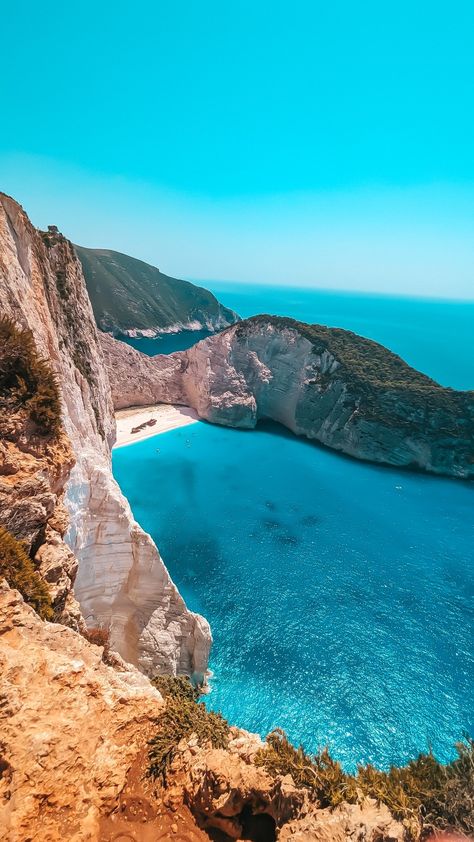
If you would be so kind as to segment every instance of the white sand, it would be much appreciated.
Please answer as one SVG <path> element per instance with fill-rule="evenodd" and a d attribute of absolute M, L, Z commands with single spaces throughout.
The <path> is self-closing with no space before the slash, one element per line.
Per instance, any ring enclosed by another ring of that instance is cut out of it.
<path fill-rule="evenodd" d="M 117 411 L 115 415 L 117 431 L 117 439 L 114 447 L 125 445 L 137 441 L 180 427 L 195 423 L 200 419 L 192 407 L 173 405 L 159 404 L 142 407 L 134 407 Z M 131 428 L 135 428 L 153 419 L 157 422 L 153 425 L 145 427 L 133 434 Z"/>

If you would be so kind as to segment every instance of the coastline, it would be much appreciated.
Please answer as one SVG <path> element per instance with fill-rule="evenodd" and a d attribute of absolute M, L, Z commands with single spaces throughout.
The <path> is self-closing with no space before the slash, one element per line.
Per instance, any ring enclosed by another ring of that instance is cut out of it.
<path fill-rule="evenodd" d="M 135 407 L 119 410 L 115 413 L 117 435 L 113 448 L 124 446 L 165 432 L 174 429 L 196 423 L 200 420 L 196 412 L 190 407 L 171 404 L 157 404 L 141 407 Z M 135 432 L 131 430 L 142 427 Z"/>

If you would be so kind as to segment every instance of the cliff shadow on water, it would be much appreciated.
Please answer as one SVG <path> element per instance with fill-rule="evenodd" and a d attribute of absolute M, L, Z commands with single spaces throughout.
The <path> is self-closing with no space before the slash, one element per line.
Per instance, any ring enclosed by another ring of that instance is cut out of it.
<path fill-rule="evenodd" d="M 451 482 L 456 485 L 460 480 L 474 491 L 474 477 L 451 477 L 440 475 L 435 477 L 427 475 L 425 470 L 415 463 L 396 468 L 395 466 L 383 465 L 379 462 L 364 458 L 363 462 L 356 456 L 327 446 L 315 439 L 310 439 L 304 434 L 297 434 L 290 430 L 283 424 L 267 418 L 260 418 L 254 430 L 239 430 L 239 432 L 246 433 L 258 432 L 267 433 L 278 438 L 289 440 L 297 439 L 300 444 L 310 449 L 315 448 L 324 452 L 329 452 L 337 459 L 347 460 L 352 463 L 366 465 L 377 471 L 384 473 L 392 471 L 398 474 L 398 470 L 436 481 Z M 474 452 L 474 441 L 473 443 L 473 454 Z"/>

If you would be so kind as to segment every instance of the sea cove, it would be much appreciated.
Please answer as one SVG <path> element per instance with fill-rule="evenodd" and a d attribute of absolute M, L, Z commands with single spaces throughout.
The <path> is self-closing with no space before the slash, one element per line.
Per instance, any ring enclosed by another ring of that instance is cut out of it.
<path fill-rule="evenodd" d="M 114 451 L 114 472 L 139 522 L 155 538 L 172 577 L 191 608 L 207 616 L 215 636 L 211 664 L 214 675 L 208 705 L 221 709 L 230 721 L 264 734 L 277 725 L 286 729 L 293 740 L 313 749 L 327 742 L 348 768 L 361 760 L 384 766 L 405 761 L 431 744 L 440 758 L 450 758 L 454 741 L 474 726 L 472 597 L 474 589 L 472 562 L 474 532 L 473 485 L 358 463 L 291 436 L 276 425 L 263 425 L 253 432 L 240 432 L 201 423 Z M 364 334 L 384 342 L 399 353 L 411 343 L 410 363 L 420 367 L 429 351 L 430 375 L 459 388 L 472 386 L 472 359 L 467 352 L 474 311 L 471 305 L 378 298 L 377 308 L 363 296 L 331 296 L 339 308 L 325 321 L 363 332 L 360 319 L 369 319 Z M 248 307 L 276 313 L 283 290 L 266 290 L 266 302 L 260 287 Z M 449 330 L 451 355 L 446 356 L 446 337 L 440 330 L 441 305 L 454 315 Z M 303 301 L 308 321 L 317 318 L 312 309 L 321 293 L 306 293 Z M 292 300 L 295 290 L 287 291 L 287 314 L 302 317 Z M 231 297 L 224 303 L 240 309 Z"/>

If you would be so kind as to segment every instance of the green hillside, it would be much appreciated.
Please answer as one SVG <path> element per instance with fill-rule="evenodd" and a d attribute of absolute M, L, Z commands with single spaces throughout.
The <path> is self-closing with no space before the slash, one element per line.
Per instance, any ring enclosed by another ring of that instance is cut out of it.
<path fill-rule="evenodd" d="M 238 317 L 234 312 L 220 304 L 211 292 L 192 283 L 167 276 L 158 269 L 142 261 L 112 250 L 100 249 L 90 249 L 75 245 L 76 252 L 81 262 L 96 321 L 101 329 L 117 335 L 135 331 L 154 331 L 159 332 L 175 325 L 187 325 L 198 322 L 201 327 L 213 330 L 220 329 L 234 323 Z"/>

